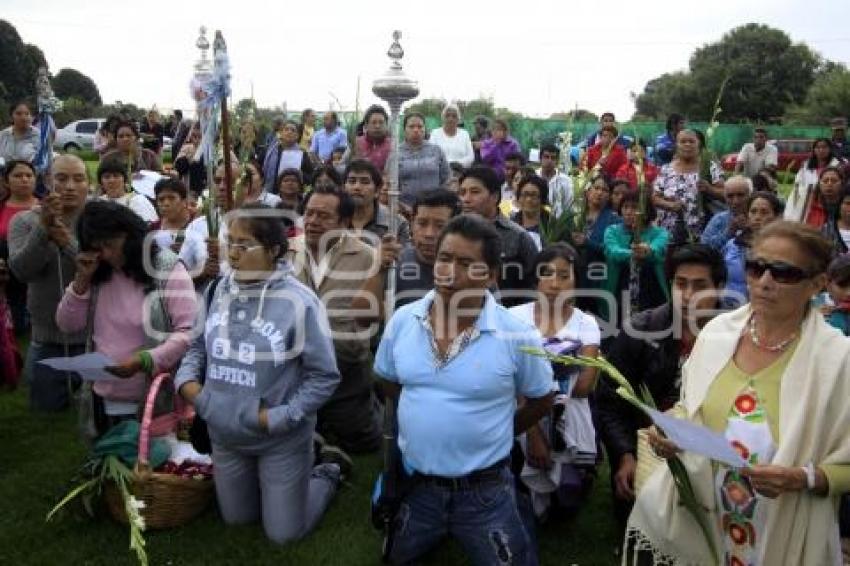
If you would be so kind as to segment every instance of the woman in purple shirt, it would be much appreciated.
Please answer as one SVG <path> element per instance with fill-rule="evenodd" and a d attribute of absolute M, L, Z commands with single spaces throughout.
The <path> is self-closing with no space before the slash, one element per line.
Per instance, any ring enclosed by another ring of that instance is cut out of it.
<path fill-rule="evenodd" d="M 521 149 L 519 143 L 509 135 L 509 130 L 507 122 L 501 118 L 496 118 L 493 122 L 491 137 L 484 140 L 481 146 L 481 159 L 483 163 L 491 167 L 500 177 L 504 182 L 504 164 L 506 156 L 512 153 L 521 153 Z"/>

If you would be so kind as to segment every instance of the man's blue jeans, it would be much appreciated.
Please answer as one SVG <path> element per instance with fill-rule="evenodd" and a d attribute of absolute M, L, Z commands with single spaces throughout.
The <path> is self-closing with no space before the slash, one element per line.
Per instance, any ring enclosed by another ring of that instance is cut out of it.
<path fill-rule="evenodd" d="M 418 481 L 401 505 L 396 518 L 396 530 L 390 561 L 394 564 L 410 564 L 429 550 L 447 535 L 455 537 L 462 545 L 473 564 L 483 566 L 506 565 L 531 565 L 536 563 L 531 543 L 518 511 L 513 476 L 506 465 L 498 475 L 464 489 L 452 489 L 427 480 Z"/>

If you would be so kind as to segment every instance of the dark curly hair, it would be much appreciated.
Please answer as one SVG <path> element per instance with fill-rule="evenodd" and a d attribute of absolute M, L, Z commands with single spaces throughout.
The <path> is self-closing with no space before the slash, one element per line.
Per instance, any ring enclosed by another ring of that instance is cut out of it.
<path fill-rule="evenodd" d="M 153 287 L 153 274 L 145 270 L 144 251 L 144 242 L 148 224 L 128 207 L 109 201 L 97 200 L 86 203 L 78 222 L 76 231 L 81 251 L 98 251 L 102 242 L 124 235 L 125 239 L 123 246 L 124 265 L 120 270 L 133 280 L 147 287 Z M 99 284 L 110 280 L 114 268 L 106 262 L 100 262 L 92 278 L 92 283 Z M 152 244 L 149 250 L 148 265 L 153 265 L 154 257 L 160 252 L 156 245 Z"/>

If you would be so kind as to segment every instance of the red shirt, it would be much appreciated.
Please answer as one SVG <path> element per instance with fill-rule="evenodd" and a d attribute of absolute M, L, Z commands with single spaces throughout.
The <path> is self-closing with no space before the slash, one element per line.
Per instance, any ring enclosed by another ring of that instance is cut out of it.
<path fill-rule="evenodd" d="M 628 162 L 618 169 L 614 178 L 628 180 L 629 188 L 636 191 L 638 187 L 636 164 Z M 653 164 L 645 160 L 644 165 L 645 186 L 651 188 L 658 173 L 658 168 Z"/>
<path fill-rule="evenodd" d="M 8 232 L 12 219 L 19 213 L 32 209 L 38 202 L 33 202 L 22 206 L 14 205 L 8 202 L 0 203 L 0 240 L 4 240 L 8 239 Z"/>
<path fill-rule="evenodd" d="M 618 144 L 614 143 L 614 147 L 610 151 L 602 168 L 602 172 L 610 179 L 615 178 L 617 171 L 628 161 L 626 151 Z M 593 169 L 596 163 L 601 159 L 603 150 L 601 144 L 596 144 L 587 151 L 587 163 L 588 169 Z"/>
<path fill-rule="evenodd" d="M 355 143 L 357 157 L 370 161 L 379 171 L 383 172 L 392 147 L 391 139 L 389 135 L 384 138 L 380 143 L 376 143 L 365 135 L 356 138 Z"/>

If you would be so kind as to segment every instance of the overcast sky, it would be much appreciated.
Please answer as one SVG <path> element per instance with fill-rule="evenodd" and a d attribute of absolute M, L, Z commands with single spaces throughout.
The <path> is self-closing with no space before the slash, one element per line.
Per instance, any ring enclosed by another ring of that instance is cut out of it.
<path fill-rule="evenodd" d="M 387 52 L 393 28 L 402 30 L 406 72 L 419 81 L 421 96 L 465 99 L 492 95 L 496 104 L 539 117 L 578 106 L 598 113 L 611 109 L 624 120 L 635 110 L 629 92 L 640 92 L 648 80 L 662 73 L 686 68 L 694 48 L 719 39 L 730 28 L 754 21 L 782 29 L 832 60 L 850 62 L 850 0 L 794 0 L 628 1 L 524 0 L 507 10 L 505 2 L 327 0 L 294 2 L 163 0 L 134 1 L 0 0 L 0 17 L 13 23 L 24 41 L 43 49 L 52 73 L 69 66 L 93 77 L 105 102 L 119 100 L 164 109 L 193 107 L 187 88 L 199 52 L 194 45 L 200 25 L 223 31 L 231 58 L 234 99 L 254 96 L 259 106 L 279 106 L 285 101 L 290 111 L 306 107 L 355 109 L 359 76 L 361 109 L 375 100 L 370 85 L 388 66 Z"/>

